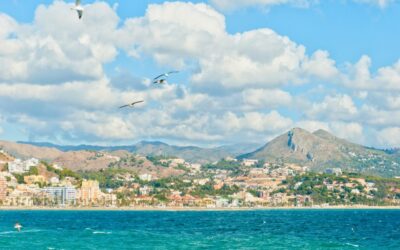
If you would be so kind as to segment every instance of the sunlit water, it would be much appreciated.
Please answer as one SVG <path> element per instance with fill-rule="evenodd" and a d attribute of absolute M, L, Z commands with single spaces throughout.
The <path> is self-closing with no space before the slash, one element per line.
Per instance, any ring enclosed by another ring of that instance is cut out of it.
<path fill-rule="evenodd" d="M 0 249 L 135 249 L 400 249 L 400 211 L 396 210 L 270 210 L 266 211 L 216 212 L 165 212 L 69 211 L 0 211 Z M 17 220 L 25 227 L 20 233 L 16 232 L 13 227 Z"/>

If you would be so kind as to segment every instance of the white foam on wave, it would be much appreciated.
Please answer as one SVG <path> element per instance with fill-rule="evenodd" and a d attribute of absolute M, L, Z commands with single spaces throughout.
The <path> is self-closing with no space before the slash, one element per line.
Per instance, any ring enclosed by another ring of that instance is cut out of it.
<path fill-rule="evenodd" d="M 38 229 L 24 230 L 23 229 L 19 232 L 15 230 L 16 231 L 6 231 L 0 232 L 0 236 L 4 235 L 17 234 L 31 233 L 35 233 L 43 231 Z"/>
<path fill-rule="evenodd" d="M 357 248 L 361 247 L 360 246 L 356 244 L 349 243 L 345 243 L 345 245 L 350 246 Z"/>
<path fill-rule="evenodd" d="M 112 232 L 96 231 L 94 231 L 93 234 L 112 234 Z"/>
<path fill-rule="evenodd" d="M 17 231 L 3 231 L 5 232 L 0 232 L 0 235 L 4 235 L 17 233 Z"/>
<path fill-rule="evenodd" d="M 23 230 L 23 229 L 19 232 L 15 232 L 18 233 L 34 233 L 41 232 L 44 231 L 39 229 L 35 229 Z"/>

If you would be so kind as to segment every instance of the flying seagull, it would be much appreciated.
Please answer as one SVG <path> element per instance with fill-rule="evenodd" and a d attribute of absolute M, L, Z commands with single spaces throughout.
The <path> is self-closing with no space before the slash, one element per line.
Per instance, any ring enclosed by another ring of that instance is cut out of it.
<path fill-rule="evenodd" d="M 83 8 L 81 5 L 81 1 L 80 0 L 76 0 L 75 2 L 75 6 L 70 9 L 77 11 L 79 19 L 81 19 L 82 18 L 84 9 Z"/>
<path fill-rule="evenodd" d="M 129 107 L 133 107 L 137 104 L 139 103 L 143 103 L 144 102 L 142 99 L 141 101 L 138 101 L 125 105 L 122 106 L 118 108 L 122 109 L 121 108 Z"/>
<path fill-rule="evenodd" d="M 153 79 L 153 83 L 156 84 L 161 84 L 165 83 L 167 78 L 172 74 L 175 74 L 180 72 L 178 71 L 171 71 L 166 73 L 165 73 L 158 76 Z"/>

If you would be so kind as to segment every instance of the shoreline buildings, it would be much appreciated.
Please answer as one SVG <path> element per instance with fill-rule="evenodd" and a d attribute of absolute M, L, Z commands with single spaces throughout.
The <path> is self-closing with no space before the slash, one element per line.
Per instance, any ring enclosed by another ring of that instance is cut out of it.
<path fill-rule="evenodd" d="M 7 182 L 5 178 L 1 176 L 0 177 L 0 203 L 4 202 L 7 196 Z"/>
<path fill-rule="evenodd" d="M 64 206 L 69 205 L 76 205 L 77 195 L 77 190 L 73 187 L 47 187 L 43 189 L 52 199 L 52 200 L 56 205 L 60 205 Z"/>
<path fill-rule="evenodd" d="M 96 203 L 99 199 L 101 194 L 101 191 L 99 187 L 99 182 L 95 180 L 83 180 L 82 183 L 80 194 L 80 201 L 82 205 L 88 205 Z"/>

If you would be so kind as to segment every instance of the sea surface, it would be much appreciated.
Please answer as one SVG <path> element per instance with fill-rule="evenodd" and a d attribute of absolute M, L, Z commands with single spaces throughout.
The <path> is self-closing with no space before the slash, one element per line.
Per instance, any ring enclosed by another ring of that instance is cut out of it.
<path fill-rule="evenodd" d="M 107 211 L 0 211 L 0 249 L 74 249 L 230 249 L 400 249 L 400 210 L 268 210 L 264 211 L 200 212 L 171 212 Z M 14 225 L 18 220 L 24 226 L 20 234 L 13 229 Z"/>

